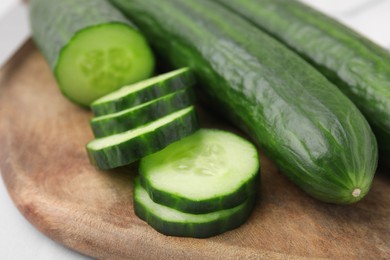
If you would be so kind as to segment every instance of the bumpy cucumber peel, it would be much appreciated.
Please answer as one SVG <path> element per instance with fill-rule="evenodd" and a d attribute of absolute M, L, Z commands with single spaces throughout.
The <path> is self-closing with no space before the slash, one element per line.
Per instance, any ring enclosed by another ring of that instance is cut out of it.
<path fill-rule="evenodd" d="M 368 39 L 329 17 L 298 1 L 292 0 L 215 0 L 249 20 L 254 24 L 279 40 L 313 65 L 349 97 L 365 116 L 375 133 L 380 151 L 380 162 L 390 164 L 390 113 L 390 54 L 386 51 Z"/>

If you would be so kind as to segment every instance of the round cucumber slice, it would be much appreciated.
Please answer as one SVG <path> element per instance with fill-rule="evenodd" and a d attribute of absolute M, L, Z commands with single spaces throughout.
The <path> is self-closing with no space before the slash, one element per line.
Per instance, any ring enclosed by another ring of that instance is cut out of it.
<path fill-rule="evenodd" d="M 154 58 L 149 46 L 142 35 L 137 31 L 126 24 L 118 23 L 108 23 L 85 28 L 75 34 L 69 42 L 62 50 L 55 68 L 55 74 L 60 87 L 63 94 L 73 101 L 84 106 L 88 106 L 95 100 L 127 84 L 131 84 L 150 77 L 153 72 L 154 66 Z"/>
<path fill-rule="evenodd" d="M 154 202 L 185 212 L 199 214 L 235 207 L 254 194 L 258 187 L 259 171 L 259 159 L 257 150 L 254 145 L 234 134 L 218 130 L 202 129 L 194 134 L 170 145 L 164 149 L 141 160 L 140 169 L 140 176 L 142 184 Z"/>
<path fill-rule="evenodd" d="M 95 116 L 99 116 L 119 112 L 124 110 L 144 103 L 179 90 L 191 87 L 195 84 L 195 79 L 193 74 L 189 68 L 182 68 L 163 74 L 162 74 L 134 84 L 122 87 L 116 91 L 102 97 L 91 104 L 91 108 L 95 115 Z"/>
<path fill-rule="evenodd" d="M 96 137 L 103 137 L 127 131 L 145 124 L 179 110 L 192 105 L 194 100 L 194 96 L 190 87 L 161 97 L 142 104 L 119 112 L 101 116 L 93 118 L 90 123 L 95 136 Z"/>
<path fill-rule="evenodd" d="M 204 238 L 220 234 L 226 231 L 231 230 L 240 226 L 247 220 L 253 209 L 255 200 L 254 197 L 249 198 L 239 205 L 233 208 L 213 212 L 204 214 L 194 214 L 184 213 L 174 209 L 155 203 L 149 196 L 147 192 L 140 183 L 138 178 L 136 177 L 134 187 L 134 209 L 137 216 L 144 220 L 157 231 L 166 235 L 187 237 Z"/>
<path fill-rule="evenodd" d="M 125 132 L 96 139 L 88 143 L 86 147 L 91 163 L 100 169 L 110 169 L 130 164 L 140 159 L 145 156 L 161 150 L 170 144 L 192 134 L 199 129 L 198 123 L 194 107 L 192 106 L 177 111 L 159 119 Z"/>

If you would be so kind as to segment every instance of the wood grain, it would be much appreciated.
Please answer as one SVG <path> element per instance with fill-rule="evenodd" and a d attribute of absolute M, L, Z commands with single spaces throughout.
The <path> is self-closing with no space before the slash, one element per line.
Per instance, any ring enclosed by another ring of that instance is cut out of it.
<path fill-rule="evenodd" d="M 248 259 L 269 258 L 276 259 L 327 258 L 350 259 L 390 259 L 390 175 L 383 172 L 377 174 L 371 191 L 363 201 L 351 206 L 339 206 L 322 203 L 312 199 L 290 183 L 266 157 L 262 155 L 262 171 L 261 198 L 249 220 L 240 228 L 209 239 L 198 239 L 169 237 L 159 234 L 134 215 L 132 203 L 132 180 L 137 171 L 137 165 L 112 171 L 98 171 L 89 164 L 84 145 L 93 138 L 88 121 L 93 116 L 90 112 L 68 102 L 60 93 L 45 61 L 30 41 L 0 73 L 0 167 L 4 181 L 15 204 L 24 216 L 43 233 L 62 244 L 87 255 L 101 259 L 207 259 Z M 200 113 L 204 126 L 230 127 L 204 111 Z"/>

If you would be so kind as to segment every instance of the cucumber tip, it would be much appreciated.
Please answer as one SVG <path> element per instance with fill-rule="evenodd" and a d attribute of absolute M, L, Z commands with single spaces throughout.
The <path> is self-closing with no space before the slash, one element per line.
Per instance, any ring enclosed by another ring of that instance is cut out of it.
<path fill-rule="evenodd" d="M 352 196 L 356 198 L 360 196 L 361 193 L 361 189 L 359 188 L 357 188 L 353 190 L 352 195 Z"/>

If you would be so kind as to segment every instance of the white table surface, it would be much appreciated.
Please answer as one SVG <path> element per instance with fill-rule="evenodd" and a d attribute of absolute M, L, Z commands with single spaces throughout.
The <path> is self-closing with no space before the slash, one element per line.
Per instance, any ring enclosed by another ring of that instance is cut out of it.
<path fill-rule="evenodd" d="M 49 239 L 34 228 L 20 213 L 13 204 L 7 192 L 2 179 L 0 182 L 0 259 L 5 260 L 20 260 L 28 259 L 49 260 L 88 259 L 88 258 L 64 247 Z M 390 48 L 390 0 L 302 0 L 336 18 L 372 39 L 374 41 L 386 48 Z M 17 0 L 0 0 L 0 24 L 3 11 L 11 2 Z M 0 43 L 7 40 L 0 38 Z"/>
<path fill-rule="evenodd" d="M 0 63 L 0 67 L 15 53 L 28 38 L 30 34 L 30 31 L 27 12 L 27 5 L 22 2 L 22 0 L 0 0 Z"/>

